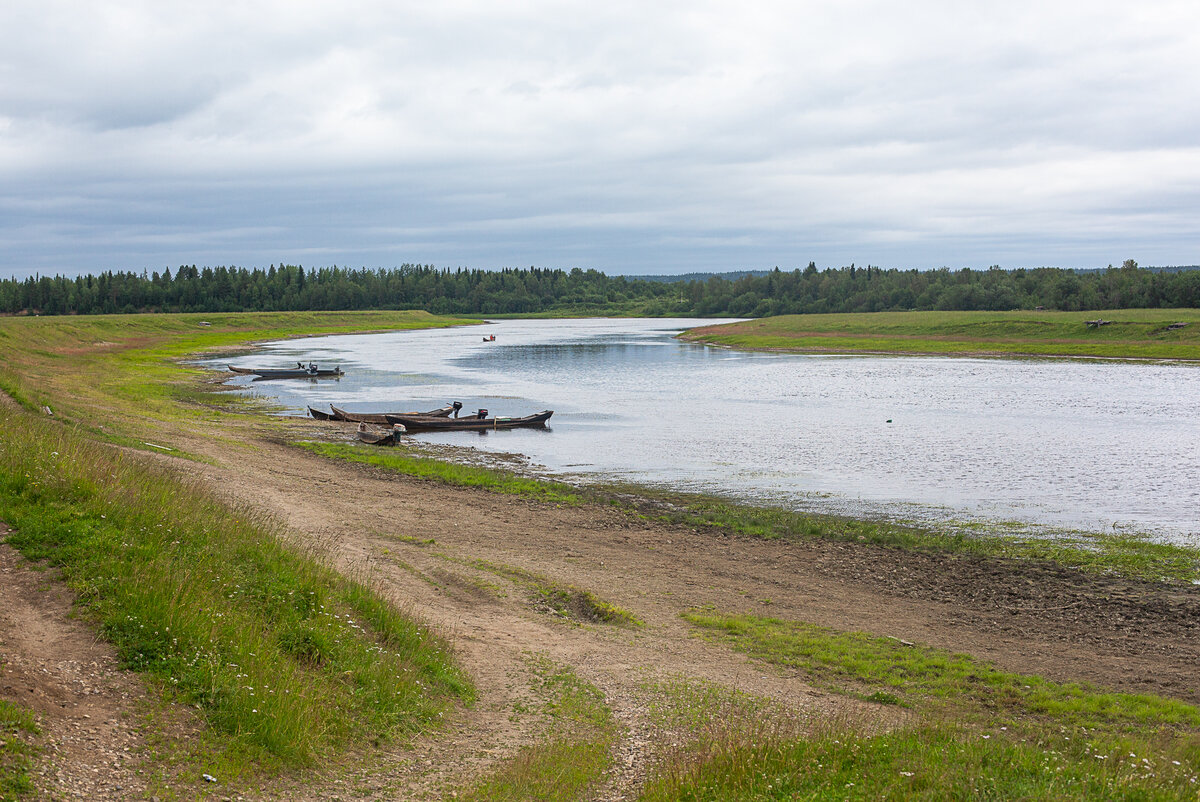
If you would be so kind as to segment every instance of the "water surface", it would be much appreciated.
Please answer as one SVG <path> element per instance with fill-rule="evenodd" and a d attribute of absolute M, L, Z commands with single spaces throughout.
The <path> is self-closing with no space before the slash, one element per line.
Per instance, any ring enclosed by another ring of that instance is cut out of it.
<path fill-rule="evenodd" d="M 505 416 L 554 409 L 550 430 L 415 434 L 419 440 L 525 454 L 548 471 L 708 491 L 798 508 L 906 518 L 936 516 L 1106 530 L 1145 530 L 1179 542 L 1200 543 L 1200 427 L 1195 412 L 1200 395 L 1200 368 L 1194 365 L 1083 361 L 913 357 L 785 355 L 737 352 L 675 341 L 672 335 L 703 320 L 509 320 L 479 327 L 311 338 L 271 343 L 237 363 L 267 367 L 310 361 L 341 364 L 348 374 L 339 380 L 238 383 L 301 414 L 307 405 L 367 411 L 433 408 L 454 399 Z"/>

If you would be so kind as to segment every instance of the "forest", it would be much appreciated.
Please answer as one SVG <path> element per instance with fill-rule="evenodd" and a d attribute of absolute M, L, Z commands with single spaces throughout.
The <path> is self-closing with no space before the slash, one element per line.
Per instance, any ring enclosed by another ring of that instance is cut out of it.
<path fill-rule="evenodd" d="M 995 266 L 985 270 L 904 270 L 853 266 L 820 270 L 811 262 L 803 269 L 679 278 L 610 276 L 594 270 L 529 268 L 492 271 L 410 264 L 388 269 L 304 268 L 295 264 L 260 268 L 180 266 L 175 272 L 107 272 L 70 278 L 62 275 L 0 280 L 0 314 L 99 314 L 156 312 L 421 309 L 437 314 L 483 315 L 580 314 L 761 317 L 781 314 L 866 312 L 912 310 L 1001 310 L 1042 308 L 1069 311 L 1126 308 L 1200 308 L 1200 270 L 1149 270 L 1128 259 L 1122 266 L 1093 271 L 1046 268 L 1008 270 Z"/>

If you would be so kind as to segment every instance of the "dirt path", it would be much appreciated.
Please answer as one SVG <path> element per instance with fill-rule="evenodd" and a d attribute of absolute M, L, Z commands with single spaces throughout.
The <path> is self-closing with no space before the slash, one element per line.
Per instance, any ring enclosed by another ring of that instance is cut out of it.
<path fill-rule="evenodd" d="M 0 546 L 0 696 L 35 713 L 42 733 L 38 744 L 44 751 L 34 778 L 42 797 L 54 799 L 102 799 L 141 798 L 147 788 L 139 771 L 146 746 L 138 731 L 137 714 L 147 708 L 145 688 L 138 678 L 119 669 L 112 650 L 85 624 L 71 616 L 72 598 L 52 572 L 32 566 L 8 545 Z M 0 523 L 0 539 L 9 531 Z"/>
<path fill-rule="evenodd" d="M 1087 577 L 1049 567 L 914 554 L 852 544 L 765 541 L 651 523 L 610 508 L 560 508 L 476 490 L 458 489 L 322 459 L 278 441 L 278 430 L 264 428 L 239 448 L 197 436 L 171 444 L 212 459 L 212 464 L 171 461 L 234 501 L 280 517 L 297 543 L 325 554 L 345 572 L 374 581 L 387 595 L 449 635 L 478 686 L 480 701 L 437 737 L 360 774 L 354 781 L 374 798 L 406 799 L 445 788 L 489 767 L 539 736 L 537 717 L 513 715 L 531 701 L 529 655 L 541 655 L 568 666 L 602 690 L 625 730 L 614 772 L 601 792 L 602 799 L 628 798 L 670 734 L 657 731 L 646 709 L 647 684 L 683 676 L 767 697 L 802 713 L 889 716 L 894 710 L 870 707 L 811 688 L 795 672 L 756 665 L 732 651 L 692 637 L 680 613 L 704 605 L 726 613 L 748 612 L 900 638 L 991 660 L 1004 669 L 1200 701 L 1200 588 L 1169 588 Z M 473 561 L 519 568 L 593 592 L 645 622 L 640 628 L 572 624 L 536 607 L 519 585 Z M 296 421 L 297 433 L 349 437 L 338 425 Z M 24 655 L 30 643 L 12 641 L 12 626 L 0 632 L 5 650 Z M 37 601 L 14 618 L 62 615 Z M 113 707 L 92 717 L 119 721 L 124 698 L 114 690 Z"/>

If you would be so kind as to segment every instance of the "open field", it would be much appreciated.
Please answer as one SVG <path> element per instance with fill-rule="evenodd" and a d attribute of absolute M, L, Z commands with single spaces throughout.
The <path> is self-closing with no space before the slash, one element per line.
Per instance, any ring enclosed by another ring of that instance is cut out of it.
<path fill-rule="evenodd" d="M 972 798 L 1195 798 L 1200 770 L 1200 595 L 1193 554 L 1140 552 L 1132 575 L 1176 577 L 1170 582 L 1146 581 L 1043 559 L 1020 559 L 881 532 L 866 523 L 684 505 L 680 499 L 587 494 L 478 469 L 439 468 L 410 449 L 370 450 L 352 445 L 353 426 L 268 416 L 219 392 L 207 377 L 170 359 L 313 326 L 388 327 L 387 320 L 284 316 L 207 316 L 216 334 L 192 317 L 1 320 L 0 384 L 11 396 L 0 431 L 0 516 L 11 528 L 0 561 L 0 789 L 92 798 L 433 799 L 609 799 Z M 298 697 L 291 730 L 259 724 L 260 713 L 285 716 L 276 689 Z M 355 656 L 361 648 L 395 660 L 378 672 Z M 393 327 L 437 319 L 392 317 Z"/>
<path fill-rule="evenodd" d="M 789 315 L 693 329 L 681 335 L 683 339 L 736 348 L 811 353 L 870 353 L 1081 357 L 1127 359 L 1169 359 L 1200 360 L 1200 309 L 1128 309 L 1097 312 L 1022 311 L 1002 312 L 894 312 L 852 314 Z M 1109 323 L 1089 327 L 1086 322 L 1103 319 Z M 1184 327 L 1169 329 L 1175 323 L 1187 323 Z"/>

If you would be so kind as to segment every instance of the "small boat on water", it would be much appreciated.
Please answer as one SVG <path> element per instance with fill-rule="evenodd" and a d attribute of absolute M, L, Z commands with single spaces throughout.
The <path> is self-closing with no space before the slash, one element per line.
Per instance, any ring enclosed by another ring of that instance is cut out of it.
<path fill-rule="evenodd" d="M 355 413 L 344 410 L 330 404 L 332 414 L 328 419 L 358 423 L 369 423 L 379 425 L 389 425 L 395 422 L 404 422 L 399 420 L 395 421 L 388 421 L 388 415 L 396 418 L 425 417 L 443 418 L 448 417 L 458 409 L 461 409 L 461 402 L 455 402 L 427 412 L 364 413 Z"/>
<path fill-rule="evenodd" d="M 255 380 L 268 379 L 327 377 L 339 377 L 345 374 L 339 367 L 322 369 L 311 363 L 307 366 L 297 362 L 298 367 L 294 368 L 275 369 L 267 368 L 250 368 L 228 365 L 228 370 L 236 374 L 257 376 Z"/>
<path fill-rule="evenodd" d="M 481 409 L 474 416 L 454 418 L 438 418 L 418 416 L 401 416 L 385 415 L 389 422 L 402 424 L 409 432 L 424 431 L 450 431 L 455 430 L 482 431 L 528 427 L 544 427 L 554 411 L 548 410 L 521 417 L 488 417 L 486 409 Z"/>
<path fill-rule="evenodd" d="M 387 429 L 379 429 L 369 428 L 366 423 L 360 423 L 357 432 L 358 440 L 371 445 L 392 445 L 400 441 L 400 436 L 407 430 L 400 424 L 395 424 Z"/>

